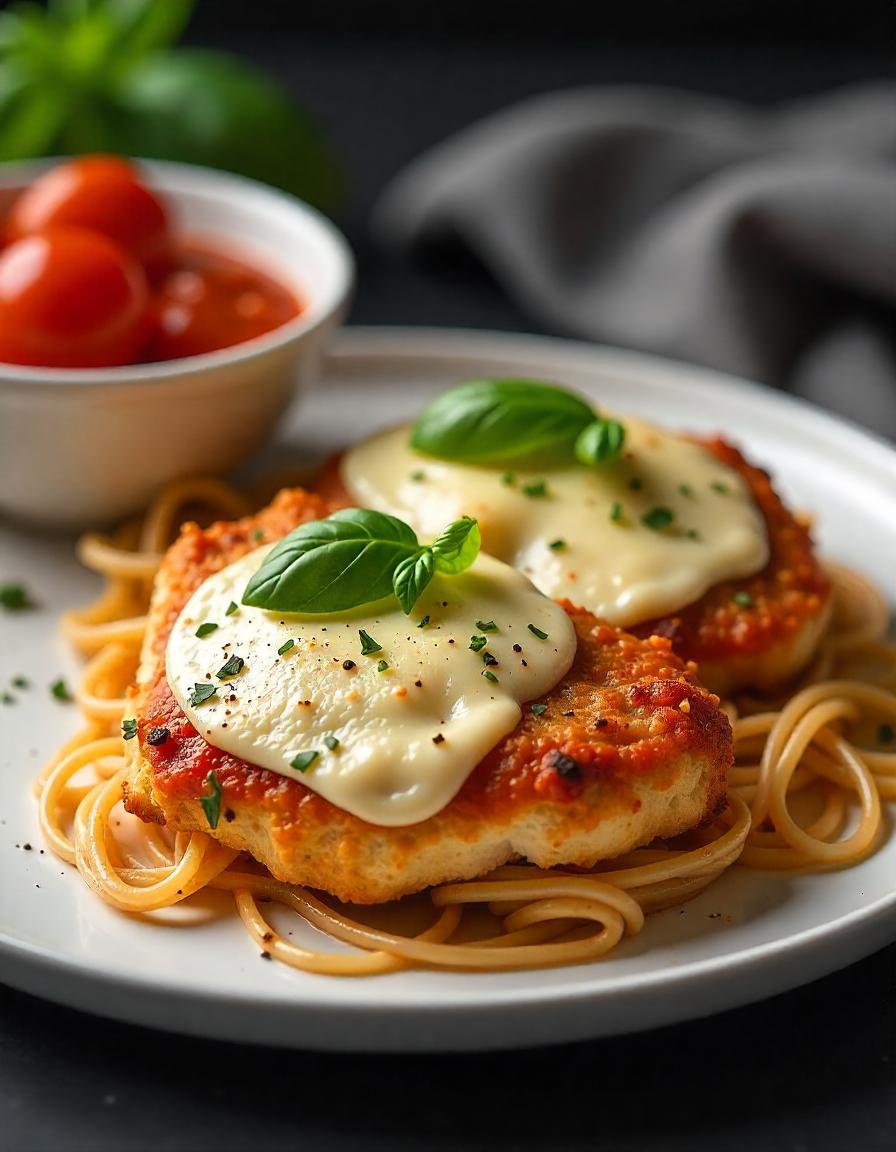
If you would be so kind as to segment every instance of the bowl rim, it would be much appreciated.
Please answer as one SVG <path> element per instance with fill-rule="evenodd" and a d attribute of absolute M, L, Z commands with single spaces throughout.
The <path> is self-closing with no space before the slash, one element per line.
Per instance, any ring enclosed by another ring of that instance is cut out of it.
<path fill-rule="evenodd" d="M 208 191 L 238 198 L 252 197 L 254 202 L 289 211 L 323 241 L 327 260 L 334 265 L 335 275 L 330 292 L 316 299 L 313 287 L 308 297 L 311 306 L 269 332 L 226 348 L 173 360 L 99 368 L 49 368 L 0 362 L 0 389 L 63 388 L 69 386 L 87 389 L 121 385 L 151 385 L 231 366 L 277 350 L 318 329 L 342 315 L 351 298 L 356 276 L 356 261 L 348 241 L 336 225 L 320 211 L 294 195 L 254 179 L 220 169 L 179 162 L 136 157 L 128 158 L 155 177 L 199 183 Z M 0 192 L 19 186 L 45 170 L 77 157 L 60 156 L 0 162 Z"/>

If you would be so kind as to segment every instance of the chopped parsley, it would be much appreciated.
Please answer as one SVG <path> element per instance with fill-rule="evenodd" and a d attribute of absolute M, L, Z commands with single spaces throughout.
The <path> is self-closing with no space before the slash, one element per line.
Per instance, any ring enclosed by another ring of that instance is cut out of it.
<path fill-rule="evenodd" d="M 279 656 L 284 655 L 292 649 L 295 645 L 294 639 L 289 639 L 282 645 L 277 650 Z"/>
<path fill-rule="evenodd" d="M 641 522 L 647 527 L 655 531 L 659 531 L 671 525 L 674 519 L 674 512 L 669 508 L 665 506 L 655 506 L 641 516 Z"/>
<path fill-rule="evenodd" d="M 413 471 L 410 475 L 410 479 L 415 482 L 420 482 L 424 481 L 426 477 L 425 472 L 421 469 Z"/>
<path fill-rule="evenodd" d="M 340 742 L 338 738 L 332 735 L 328 735 L 323 737 L 323 742 L 330 751 L 334 751 L 339 746 Z"/>
<path fill-rule="evenodd" d="M 421 620 L 416 627 L 419 629 L 425 628 L 429 624 L 430 620 L 430 615 L 426 614 Z"/>
<path fill-rule="evenodd" d="M 0 702 L 4 705 L 9 705 L 15 703 L 15 697 L 11 693 L 4 691 L 0 696 Z"/>
<path fill-rule="evenodd" d="M 203 703 L 217 694 L 217 686 L 207 683 L 194 683 L 193 691 L 190 693 L 189 700 L 190 705 L 195 707 Z"/>
<path fill-rule="evenodd" d="M 371 655 L 382 650 L 382 646 L 363 629 L 359 629 L 359 634 L 361 645 L 361 655 Z"/>
<path fill-rule="evenodd" d="M 548 634 L 537 627 L 530 622 L 527 626 L 528 630 L 539 639 L 544 640 L 548 640 Z"/>
<path fill-rule="evenodd" d="M 481 675 L 490 681 L 494 683 L 499 683 L 497 676 L 488 668 L 484 668 Z"/>
<path fill-rule="evenodd" d="M 611 506 L 609 516 L 610 521 L 614 523 L 620 523 L 623 518 L 623 508 L 620 502 L 616 501 Z"/>
<path fill-rule="evenodd" d="M 689 484 L 684 483 L 679 486 L 678 490 L 681 495 L 687 497 L 693 497 L 694 494 L 693 489 Z"/>
<path fill-rule="evenodd" d="M 493 620 L 484 621 L 478 619 L 475 623 L 480 632 L 492 632 L 497 630 L 497 623 Z"/>
<path fill-rule="evenodd" d="M 316 750 L 309 750 L 297 754 L 290 763 L 291 768 L 303 773 L 307 772 L 313 764 L 319 757 L 320 753 Z"/>
<path fill-rule="evenodd" d="M 541 703 L 536 703 L 531 706 L 532 713 L 538 716 L 542 715 L 546 712 L 547 708 L 547 704 Z"/>
<path fill-rule="evenodd" d="M 238 610 L 238 606 L 235 602 L 231 601 L 228 606 L 224 614 L 229 617 L 236 613 Z"/>
<path fill-rule="evenodd" d="M 752 597 L 747 591 L 737 591 L 732 598 L 734 603 L 745 608 L 749 608 L 753 606 L 754 602 Z"/>
<path fill-rule="evenodd" d="M 516 479 L 515 473 L 508 471 L 503 474 L 501 478 L 501 483 L 505 486 L 511 486 L 515 485 Z"/>
<path fill-rule="evenodd" d="M 221 809 L 222 789 L 215 770 L 211 770 L 206 777 L 205 781 L 211 789 L 211 794 L 207 796 L 200 796 L 199 800 L 210 828 L 215 829 L 219 823 Z"/>
<path fill-rule="evenodd" d="M 697 530 L 693 528 L 689 528 L 686 532 L 686 537 L 692 540 L 696 540 L 700 539 L 700 534 Z"/>
<path fill-rule="evenodd" d="M 18 689 L 26 689 L 30 687 L 30 681 L 25 677 L 21 675 L 14 676 L 11 682 L 12 686 Z"/>
<path fill-rule="evenodd" d="M 542 498 L 548 495 L 547 483 L 543 479 L 527 482 L 521 485 L 521 491 L 526 497 L 533 498 Z"/>
<path fill-rule="evenodd" d="M 497 658 L 492 653 L 487 650 L 482 652 L 482 661 L 488 666 L 497 666 L 498 662 Z"/>
<path fill-rule="evenodd" d="M 216 674 L 218 679 L 227 679 L 238 675 L 243 669 L 245 662 L 240 656 L 234 654 L 230 656 L 224 665 L 220 668 Z"/>
<path fill-rule="evenodd" d="M 477 652 L 481 651 L 486 645 L 488 641 L 486 637 L 481 635 L 471 635 L 469 647 L 472 651 Z"/>
<path fill-rule="evenodd" d="M 198 638 L 203 638 L 211 634 L 217 630 L 219 626 L 217 623 L 208 621 L 201 624 L 196 631 L 195 636 Z"/>
<path fill-rule="evenodd" d="M 384 659 L 379 659 L 377 666 L 377 670 L 380 674 L 385 671 L 389 668 L 389 663 Z"/>
<path fill-rule="evenodd" d="M 877 739 L 880 744 L 888 744 L 893 742 L 896 737 L 896 731 L 892 725 L 888 723 L 884 723 L 880 725 L 877 734 Z"/>
<path fill-rule="evenodd" d="M 726 483 L 719 481 L 712 481 L 710 484 L 710 488 L 714 491 L 722 495 L 728 495 L 730 492 L 730 488 Z"/>
<path fill-rule="evenodd" d="M 33 606 L 24 585 L 20 583 L 10 583 L 0 585 L 0 607 L 8 611 L 18 611 L 27 609 Z"/>
<path fill-rule="evenodd" d="M 137 722 L 135 718 L 122 719 L 121 726 L 121 733 L 124 740 L 129 740 L 137 737 Z"/>
<path fill-rule="evenodd" d="M 63 678 L 59 678 L 51 684 L 50 691 L 53 697 L 57 700 L 63 702 L 71 702 L 73 697 L 66 684 Z"/>
<path fill-rule="evenodd" d="M 548 548 L 553 551 L 563 551 L 567 546 L 566 541 L 561 538 L 557 538 L 549 543 Z"/>
<path fill-rule="evenodd" d="M 265 532 L 257 528 L 252 534 L 252 539 L 257 542 L 263 541 L 265 537 Z"/>

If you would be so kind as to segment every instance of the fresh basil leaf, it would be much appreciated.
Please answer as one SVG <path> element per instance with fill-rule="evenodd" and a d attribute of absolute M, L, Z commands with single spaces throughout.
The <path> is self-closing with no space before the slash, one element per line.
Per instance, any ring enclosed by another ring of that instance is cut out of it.
<path fill-rule="evenodd" d="M 613 420 L 600 419 L 593 422 L 580 433 L 575 442 L 575 455 L 581 463 L 591 466 L 609 463 L 617 458 L 622 448 L 625 437 L 625 430 L 622 424 Z"/>
<path fill-rule="evenodd" d="M 579 433 L 596 418 L 591 407 L 577 396 L 557 386 L 522 379 L 471 380 L 445 392 L 428 405 L 412 429 L 411 445 L 417 451 L 444 459 L 485 464 L 519 459 L 571 447 Z"/>
<path fill-rule="evenodd" d="M 289 94 L 266 75 L 233 56 L 208 50 L 179 49 L 155 52 L 137 61 L 121 78 L 114 92 L 131 142 L 126 151 L 143 156 L 185 161 L 239 172 L 286 189 L 318 206 L 331 205 L 338 196 L 340 179 L 328 149 Z"/>
<path fill-rule="evenodd" d="M 437 562 L 432 548 L 423 548 L 417 553 L 400 562 L 393 575 L 393 589 L 405 614 L 409 615 L 423 592 L 430 582 L 434 574 Z"/>
<path fill-rule="evenodd" d="M 401 561 L 419 552 L 416 534 L 401 520 L 383 513 L 362 509 L 345 509 L 325 519 L 300 525 L 274 547 L 250 581 L 241 602 L 254 607 L 286 612 L 317 614 L 343 611 L 384 598 L 393 592 L 393 574 Z"/>
<path fill-rule="evenodd" d="M 0 68 L 0 161 L 5 161 L 38 156 L 51 149 L 67 116 L 67 94 L 53 83 L 36 78 L 32 81 L 24 75 L 21 68 L 4 63 Z"/>
<path fill-rule="evenodd" d="M 433 542 L 431 546 L 435 559 L 436 569 L 440 572 L 451 575 L 459 574 L 471 566 L 479 552 L 481 544 L 480 529 L 476 520 L 470 517 L 465 517 L 449 525 Z"/>
<path fill-rule="evenodd" d="M 173 45 L 183 33 L 195 8 L 195 0 L 106 0 L 105 8 L 116 29 L 114 44 L 115 56 L 111 62 L 117 69 L 122 70 L 139 57 Z"/>

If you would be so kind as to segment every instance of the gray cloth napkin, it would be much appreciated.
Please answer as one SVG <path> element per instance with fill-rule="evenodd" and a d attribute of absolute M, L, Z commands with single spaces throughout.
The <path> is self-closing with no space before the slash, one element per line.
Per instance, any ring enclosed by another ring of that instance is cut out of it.
<path fill-rule="evenodd" d="M 469 248 L 520 306 L 549 329 L 709 365 L 794 391 L 892 436 L 896 431 L 896 86 L 884 82 L 847 89 L 766 112 L 679 91 L 635 88 L 579 89 L 538 97 L 489 117 L 422 155 L 389 184 L 374 211 L 373 231 L 387 244 L 403 248 L 431 243 L 461 243 Z"/>

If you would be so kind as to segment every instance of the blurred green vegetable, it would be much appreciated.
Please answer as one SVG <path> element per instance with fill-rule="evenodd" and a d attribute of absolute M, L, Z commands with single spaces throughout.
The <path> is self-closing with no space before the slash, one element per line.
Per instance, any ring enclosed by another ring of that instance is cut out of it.
<path fill-rule="evenodd" d="M 195 0 L 48 0 L 47 6 L 21 1 L 0 14 L 0 161 L 47 155 L 104 152 L 187 161 L 235 171 L 280 186 L 322 207 L 332 203 L 338 188 L 337 173 L 327 148 L 286 92 L 263 73 L 228 53 L 174 47 L 189 20 Z"/>

